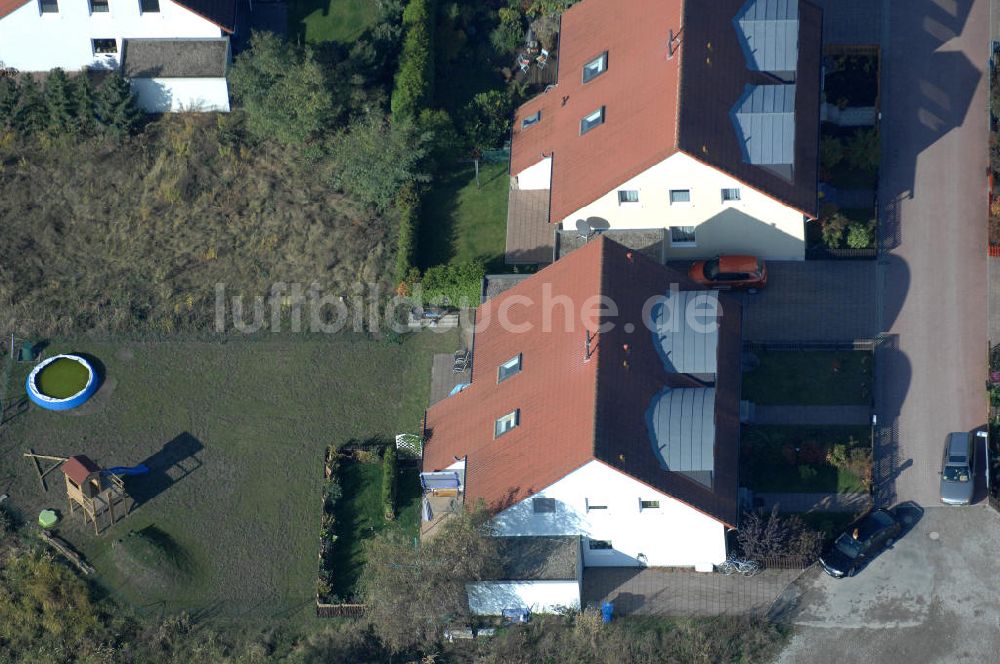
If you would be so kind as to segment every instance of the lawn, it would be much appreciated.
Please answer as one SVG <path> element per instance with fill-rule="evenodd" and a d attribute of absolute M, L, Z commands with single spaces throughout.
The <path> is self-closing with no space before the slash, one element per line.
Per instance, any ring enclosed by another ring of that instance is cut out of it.
<path fill-rule="evenodd" d="M 872 353 L 860 351 L 756 351 L 755 355 L 759 360 L 759 365 L 744 374 L 742 398 L 760 405 L 866 405 L 872 402 Z"/>
<path fill-rule="evenodd" d="M 288 31 L 291 38 L 310 43 L 318 43 L 334 41 L 347 44 L 357 40 L 365 30 L 374 25 L 377 17 L 378 0 L 292 0 L 288 6 Z"/>
<path fill-rule="evenodd" d="M 108 594 L 140 610 L 269 619 L 304 611 L 314 599 L 319 538 L 323 455 L 326 445 L 417 430 L 428 398 L 431 353 L 452 351 L 458 344 L 457 333 L 407 335 L 399 346 L 345 334 L 322 337 L 236 339 L 228 342 L 104 343 L 85 341 L 52 344 L 45 352 L 76 351 L 94 356 L 104 365 L 106 379 L 92 400 L 74 412 L 58 413 L 33 408 L 14 418 L 0 434 L 0 490 L 11 495 L 8 504 L 26 521 L 33 521 L 42 507 L 56 508 L 63 517 L 58 532 L 81 550 L 98 571 L 98 582 Z M 79 514 L 66 515 L 66 497 L 58 471 L 47 476 L 48 492 L 43 493 L 31 464 L 20 456 L 29 448 L 48 455 L 87 454 L 104 467 L 148 463 L 152 473 L 127 479 L 128 490 L 141 502 L 131 515 L 97 538 L 83 524 Z M 113 540 L 152 525 L 175 543 L 191 566 L 189 582 L 163 590 L 130 576 L 110 550 Z M 20 365 L 12 381 L 12 395 L 23 394 L 22 380 L 27 368 Z M 351 491 L 377 491 L 365 478 Z"/>
<path fill-rule="evenodd" d="M 861 476 L 847 469 L 834 467 L 827 461 L 827 454 L 834 444 L 841 443 L 862 449 L 870 447 L 870 429 L 866 426 L 745 426 L 743 430 L 741 444 L 742 462 L 741 483 L 756 492 L 781 493 L 825 493 L 862 492 L 867 490 Z"/>
<path fill-rule="evenodd" d="M 419 254 L 422 268 L 454 261 L 481 260 L 487 264 L 488 270 L 495 271 L 503 268 L 503 256 L 505 249 L 507 202 L 509 187 L 507 163 L 487 164 L 481 163 L 478 188 L 473 164 L 467 164 L 441 175 L 425 198 L 423 202 Z"/>
<path fill-rule="evenodd" d="M 335 594 L 344 600 L 356 599 L 357 583 L 365 563 L 364 542 L 386 528 L 398 528 L 411 537 L 417 537 L 419 533 L 420 490 L 417 466 L 404 466 L 399 469 L 397 492 L 397 518 L 390 523 L 385 520 L 381 501 L 382 469 L 381 463 L 363 462 L 348 459 L 342 465 L 340 473 L 343 497 L 336 505 L 336 531 L 337 539 L 333 551 L 333 568 L 335 572 L 333 588 Z"/>

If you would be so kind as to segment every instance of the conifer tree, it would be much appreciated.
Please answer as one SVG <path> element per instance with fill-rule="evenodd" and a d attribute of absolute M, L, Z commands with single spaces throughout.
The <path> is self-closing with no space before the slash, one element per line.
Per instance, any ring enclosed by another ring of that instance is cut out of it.
<path fill-rule="evenodd" d="M 75 114 L 76 106 L 73 96 L 73 85 L 62 69 L 54 68 L 46 79 L 44 94 L 45 103 L 48 113 L 48 129 L 51 134 L 62 135 L 75 132 L 76 128 Z"/>
<path fill-rule="evenodd" d="M 137 105 L 129 82 L 118 73 L 114 72 L 107 77 L 100 88 L 97 97 L 96 114 L 99 121 L 109 133 L 119 136 L 124 136 L 135 131 L 141 116 L 141 112 Z"/>
<path fill-rule="evenodd" d="M 0 130 L 9 129 L 13 127 L 15 120 L 19 97 L 19 90 L 16 79 L 10 76 L 4 76 L 0 78 Z"/>
<path fill-rule="evenodd" d="M 80 133 L 88 135 L 95 133 L 97 121 L 95 113 L 97 101 L 95 91 L 88 75 L 85 71 L 74 80 L 74 97 L 77 128 Z"/>
<path fill-rule="evenodd" d="M 14 118 L 14 125 L 16 129 L 24 134 L 33 134 L 45 129 L 48 123 L 47 110 L 42 92 L 33 75 L 29 73 L 22 77 L 19 87 L 19 101 Z"/>

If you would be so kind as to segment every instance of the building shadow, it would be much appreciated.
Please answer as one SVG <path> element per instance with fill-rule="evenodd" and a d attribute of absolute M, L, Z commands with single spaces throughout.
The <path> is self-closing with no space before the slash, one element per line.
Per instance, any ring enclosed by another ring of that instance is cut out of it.
<path fill-rule="evenodd" d="M 898 335 L 889 335 L 879 339 L 875 351 L 875 377 L 876 385 L 875 414 L 878 422 L 874 428 L 872 477 L 874 501 L 877 506 L 887 507 L 895 503 L 897 498 L 895 483 L 899 476 L 913 465 L 913 459 L 901 459 L 898 423 L 902 405 L 908 392 L 912 376 L 912 367 L 909 359 L 899 348 Z"/>
<path fill-rule="evenodd" d="M 202 466 L 202 462 L 196 455 L 204 449 L 203 445 L 196 437 L 185 431 L 169 441 L 158 451 L 141 462 L 150 470 L 147 474 L 126 478 L 128 492 L 135 502 L 136 508 L 155 498 Z"/>

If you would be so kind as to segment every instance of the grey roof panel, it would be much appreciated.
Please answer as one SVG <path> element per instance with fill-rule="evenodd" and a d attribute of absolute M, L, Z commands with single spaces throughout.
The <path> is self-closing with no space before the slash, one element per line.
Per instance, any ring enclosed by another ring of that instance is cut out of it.
<path fill-rule="evenodd" d="M 647 412 L 647 427 L 653 449 L 663 468 L 674 472 L 710 474 L 714 470 L 715 415 L 715 388 L 666 388 L 654 396 Z"/>
<path fill-rule="evenodd" d="M 229 59 L 229 38 L 193 38 L 179 39 L 143 38 L 139 39 L 128 38 L 124 40 L 122 59 L 122 74 L 128 78 L 225 78 Z"/>
<path fill-rule="evenodd" d="M 793 164 L 795 152 L 795 84 L 779 84 L 775 85 L 746 85 L 743 94 L 732 110 L 733 123 L 742 147 L 744 161 L 757 165 Z"/>
<path fill-rule="evenodd" d="M 772 72 L 793 72 L 797 69 L 799 24 L 798 15 L 798 0 L 748 0 L 735 17 L 736 29 L 750 69 L 757 71 Z"/>
<path fill-rule="evenodd" d="M 712 374 L 717 373 L 717 354 L 719 334 L 717 320 L 706 320 L 705 315 L 696 315 L 692 320 L 688 320 L 688 312 L 720 311 L 717 291 L 700 291 L 670 291 L 650 312 L 650 322 L 655 346 L 666 369 L 669 373 Z"/>

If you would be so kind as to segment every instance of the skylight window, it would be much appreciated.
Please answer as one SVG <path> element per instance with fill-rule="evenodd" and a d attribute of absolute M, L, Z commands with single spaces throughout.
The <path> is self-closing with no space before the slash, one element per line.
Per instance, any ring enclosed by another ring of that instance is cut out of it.
<path fill-rule="evenodd" d="M 606 50 L 601 55 L 585 64 L 583 68 L 583 83 L 587 83 L 606 71 L 607 67 L 607 60 L 608 54 Z"/>
<path fill-rule="evenodd" d="M 516 356 L 501 364 L 498 369 L 498 383 L 503 381 L 510 377 L 515 375 L 521 371 L 521 362 L 522 354 L 515 355 Z"/>
<path fill-rule="evenodd" d="M 518 426 L 519 422 L 519 410 L 515 410 L 497 419 L 495 423 L 495 437 L 499 437 Z"/>
<path fill-rule="evenodd" d="M 533 114 L 522 119 L 521 126 L 522 130 L 530 127 L 536 124 L 540 121 L 541 115 L 540 109 Z"/>
<path fill-rule="evenodd" d="M 537 514 L 550 513 L 556 513 L 556 503 L 554 498 L 538 497 L 540 498 L 534 498 L 532 502 L 533 506 L 533 512 Z"/>
<path fill-rule="evenodd" d="M 604 123 L 605 117 L 605 107 L 603 106 L 584 117 L 581 121 L 581 126 L 580 130 L 581 136 L 592 129 Z"/>

